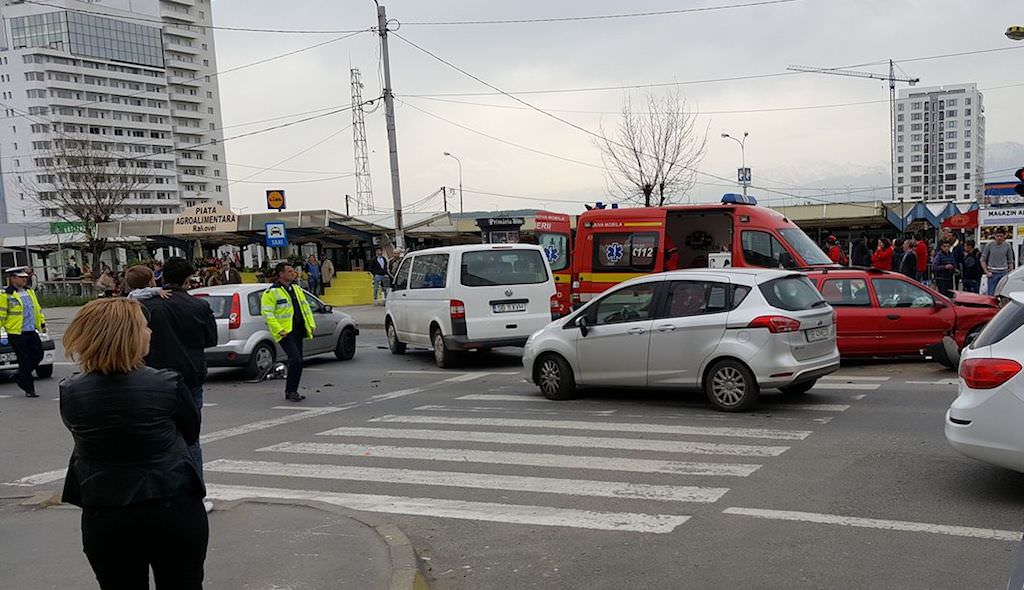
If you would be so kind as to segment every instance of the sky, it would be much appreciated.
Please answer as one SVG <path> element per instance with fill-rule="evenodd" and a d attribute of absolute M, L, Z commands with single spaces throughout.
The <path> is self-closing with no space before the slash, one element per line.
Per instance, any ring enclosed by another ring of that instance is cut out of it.
<path fill-rule="evenodd" d="M 893 60 L 922 87 L 975 82 L 984 92 L 989 147 L 1024 141 L 1024 82 L 1020 75 L 1024 43 L 1010 41 L 1002 34 L 1010 24 L 1024 24 L 1024 4 L 1016 0 L 807 0 L 670 15 L 516 24 L 441 25 L 436 22 L 573 17 L 671 10 L 749 3 L 756 0 L 507 1 L 397 0 L 385 4 L 391 24 L 390 49 L 403 206 L 406 211 L 441 211 L 442 197 L 423 200 L 443 186 L 458 187 L 458 164 L 442 154 L 449 151 L 462 161 L 465 211 L 493 211 L 535 207 L 577 214 L 586 203 L 614 201 L 594 137 L 576 127 L 595 132 L 616 126 L 624 99 L 642 100 L 648 91 L 661 95 L 675 88 L 700 115 L 698 127 L 709 135 L 700 183 L 686 197 L 694 201 L 716 200 L 723 192 L 738 192 L 733 182 L 740 159 L 740 147 L 719 134 L 749 132 L 745 156 L 755 185 L 793 194 L 836 195 L 888 182 L 888 84 L 879 80 L 785 72 L 788 65 L 839 67 Z M 347 106 L 351 102 L 350 67 L 362 71 L 365 100 L 381 96 L 379 36 L 367 31 L 286 57 L 221 75 L 222 118 L 227 137 L 311 116 L 313 110 Z M 232 207 L 251 213 L 265 208 L 264 190 L 285 188 L 290 208 L 345 210 L 345 194 L 355 195 L 352 113 L 343 112 L 226 143 Z M 215 26 L 340 31 L 366 29 L 377 24 L 373 0 L 213 0 Z M 218 70 L 226 70 L 335 39 L 343 34 L 282 34 L 217 30 Z M 383 104 L 364 108 L 375 204 L 382 213 L 393 207 Z M 551 116 L 529 108 L 404 42 L 398 35 Z M 663 83 L 655 88 L 517 94 L 526 92 Z M 767 74 L 771 77 L 699 83 L 695 81 Z M 964 56 L 918 60 L 935 56 L 991 49 L 1000 50 Z M 887 65 L 866 65 L 856 69 L 885 74 Z M 777 193 L 761 192 L 761 201 L 783 198 Z M 458 211 L 458 196 L 448 206 Z"/>

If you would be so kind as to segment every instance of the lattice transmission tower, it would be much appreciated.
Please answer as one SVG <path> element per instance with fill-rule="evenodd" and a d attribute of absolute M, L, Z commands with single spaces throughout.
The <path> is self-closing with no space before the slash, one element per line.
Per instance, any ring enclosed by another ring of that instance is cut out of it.
<path fill-rule="evenodd" d="M 356 195 L 356 207 L 358 214 L 369 214 L 375 212 L 371 177 L 370 172 L 365 126 L 365 115 L 362 105 L 363 101 L 362 94 L 363 84 L 361 80 L 361 74 L 358 68 L 352 68 L 350 72 L 351 78 L 353 125 Z"/>

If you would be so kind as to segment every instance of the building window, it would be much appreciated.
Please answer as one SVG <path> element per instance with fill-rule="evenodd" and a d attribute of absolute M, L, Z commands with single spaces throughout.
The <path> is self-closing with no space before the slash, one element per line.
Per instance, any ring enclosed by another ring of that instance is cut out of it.
<path fill-rule="evenodd" d="M 971 152 L 967 151 L 965 151 L 963 155 L 963 157 L 965 160 L 969 160 L 971 157 Z"/>
<path fill-rule="evenodd" d="M 922 106 L 922 102 L 913 102 L 911 108 L 911 110 L 921 110 Z"/>
<path fill-rule="evenodd" d="M 912 113 L 911 116 L 911 120 L 922 120 L 922 118 L 923 118 L 921 113 Z"/>
<path fill-rule="evenodd" d="M 947 107 L 948 106 L 956 106 L 957 104 L 957 99 L 955 98 L 950 98 L 946 100 Z"/>

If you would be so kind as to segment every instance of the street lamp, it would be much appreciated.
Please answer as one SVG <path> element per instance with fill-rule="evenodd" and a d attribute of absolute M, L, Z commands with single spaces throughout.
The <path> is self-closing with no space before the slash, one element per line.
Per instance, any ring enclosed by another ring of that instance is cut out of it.
<path fill-rule="evenodd" d="M 746 130 L 743 134 L 742 140 L 723 132 L 721 135 L 722 138 L 731 139 L 740 145 L 741 151 L 741 168 L 739 178 L 742 186 L 742 190 L 744 198 L 747 197 L 747 190 L 750 178 L 745 163 L 745 141 L 749 134 Z"/>
<path fill-rule="evenodd" d="M 460 214 L 464 213 L 463 204 L 463 190 L 462 186 L 463 182 L 463 176 L 461 160 L 449 152 L 444 152 L 444 156 L 450 157 L 456 160 L 458 164 L 459 170 L 459 188 L 460 210 Z"/>

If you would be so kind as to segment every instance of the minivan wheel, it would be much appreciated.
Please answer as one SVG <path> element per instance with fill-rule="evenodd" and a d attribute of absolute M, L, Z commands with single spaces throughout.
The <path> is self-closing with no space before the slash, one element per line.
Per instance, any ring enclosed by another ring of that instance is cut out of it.
<path fill-rule="evenodd" d="M 759 387 L 749 369 L 741 362 L 729 359 L 725 359 L 714 364 L 708 372 L 705 378 L 704 385 L 705 392 L 712 405 L 718 410 L 730 412 L 736 412 L 746 410 L 754 404 L 759 394 Z"/>
<path fill-rule="evenodd" d="M 789 395 L 798 395 L 807 393 L 817 384 L 817 378 L 809 381 L 805 381 L 797 384 L 781 387 L 778 389 L 783 393 Z"/>
<path fill-rule="evenodd" d="M 345 328 L 340 335 L 336 346 L 335 353 L 337 359 L 343 361 L 350 360 L 354 357 L 356 350 L 356 337 L 353 328 Z"/>
<path fill-rule="evenodd" d="M 448 349 L 445 343 L 443 335 L 439 329 L 434 329 L 432 336 L 432 340 L 435 363 L 440 368 L 452 368 L 454 365 L 454 353 Z"/>
<path fill-rule="evenodd" d="M 399 355 L 404 354 L 406 350 L 406 344 L 398 340 L 397 330 L 396 329 L 393 322 L 389 320 L 386 325 L 386 333 L 389 350 L 392 354 Z"/>
<path fill-rule="evenodd" d="M 571 368 L 563 358 L 554 354 L 550 354 L 538 360 L 535 376 L 535 380 L 542 394 L 550 400 L 567 400 L 575 397 L 576 389 L 574 376 Z"/>
<path fill-rule="evenodd" d="M 258 379 L 273 367 L 275 362 L 276 353 L 273 346 L 267 342 L 261 342 L 256 345 L 251 354 L 246 370 L 247 376 L 251 379 Z"/>

